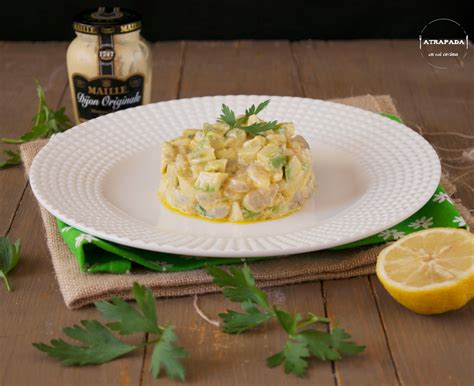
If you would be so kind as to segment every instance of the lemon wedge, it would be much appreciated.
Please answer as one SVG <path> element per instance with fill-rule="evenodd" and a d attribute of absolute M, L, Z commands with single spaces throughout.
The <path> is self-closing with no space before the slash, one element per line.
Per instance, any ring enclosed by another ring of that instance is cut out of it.
<path fill-rule="evenodd" d="M 474 235 L 464 229 L 442 228 L 433 228 L 413 233 L 404 237 L 382 250 L 377 258 L 376 274 L 383 285 L 393 298 L 412 311 L 422 314 L 435 314 L 457 309 L 461 307 L 474 297 Z"/>

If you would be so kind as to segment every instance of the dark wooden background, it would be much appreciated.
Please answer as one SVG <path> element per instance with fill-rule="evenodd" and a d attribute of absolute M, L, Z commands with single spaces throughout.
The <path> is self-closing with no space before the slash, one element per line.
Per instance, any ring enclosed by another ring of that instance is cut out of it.
<path fill-rule="evenodd" d="M 144 18 L 143 34 L 150 41 L 164 40 L 253 39 L 287 39 L 291 40 L 310 39 L 413 38 L 417 38 L 421 30 L 429 21 L 439 18 L 451 18 L 458 22 L 473 35 L 474 9 L 474 0 L 445 0 L 441 1 L 421 0 L 339 0 L 335 1 L 305 0 L 280 1 L 276 0 L 174 0 L 170 1 L 122 0 L 58 0 L 30 1 L 2 2 L 0 30 L 0 40 L 70 40 L 74 37 L 70 21 L 74 15 L 86 8 L 94 8 L 100 5 L 129 7 L 140 12 Z"/>

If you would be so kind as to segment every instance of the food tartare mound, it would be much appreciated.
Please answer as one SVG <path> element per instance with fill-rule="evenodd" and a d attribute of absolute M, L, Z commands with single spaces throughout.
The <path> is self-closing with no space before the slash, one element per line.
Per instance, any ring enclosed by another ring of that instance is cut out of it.
<path fill-rule="evenodd" d="M 265 101 L 256 107 L 252 105 L 243 115 L 237 117 L 229 107 L 222 105 L 222 114 L 216 123 L 212 124 L 205 123 L 201 129 L 185 129 L 180 136 L 163 144 L 161 155 L 161 180 L 159 194 L 164 204 L 184 214 L 215 220 L 237 222 L 248 222 L 273 219 L 278 218 L 300 209 L 315 190 L 315 178 L 313 173 L 311 156 L 308 143 L 302 136 L 294 134 L 294 125 L 290 122 L 265 122 L 256 115 L 267 106 L 270 101 Z"/>

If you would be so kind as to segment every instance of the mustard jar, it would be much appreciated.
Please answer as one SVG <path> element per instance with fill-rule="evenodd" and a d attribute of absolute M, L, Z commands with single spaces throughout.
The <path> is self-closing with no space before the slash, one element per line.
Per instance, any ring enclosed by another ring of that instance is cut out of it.
<path fill-rule="evenodd" d="M 87 10 L 74 17 L 73 27 L 77 36 L 70 44 L 67 51 L 67 68 L 75 121 L 79 123 L 116 111 L 149 103 L 151 94 L 152 60 L 151 53 L 148 43 L 140 36 L 141 22 L 141 16 L 131 9 L 100 7 L 96 10 Z"/>

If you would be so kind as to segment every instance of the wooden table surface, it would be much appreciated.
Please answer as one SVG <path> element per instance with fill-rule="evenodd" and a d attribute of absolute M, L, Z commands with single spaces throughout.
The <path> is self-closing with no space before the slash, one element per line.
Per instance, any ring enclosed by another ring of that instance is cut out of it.
<path fill-rule="evenodd" d="M 415 41 L 290 42 L 284 41 L 236 41 L 232 42 L 162 42 L 154 44 L 153 101 L 196 96 L 223 94 L 260 94 L 289 95 L 325 99 L 366 94 L 391 94 L 403 118 L 412 127 L 422 128 L 426 138 L 436 145 L 458 187 L 458 195 L 470 209 L 474 208 L 473 173 L 466 173 L 461 161 L 463 148 L 473 148 L 474 120 L 474 69 L 472 55 L 449 70 L 436 70 L 422 60 Z M 313 362 L 306 378 L 300 379 L 284 374 L 281 368 L 267 369 L 264 358 L 281 349 L 285 338 L 281 330 L 271 323 L 260 330 L 239 336 L 226 335 L 200 318 L 193 310 L 193 299 L 189 297 L 157 300 L 160 321 L 175 323 L 181 344 L 192 354 L 185 362 L 188 372 L 188 383 L 198 385 L 432 385 L 472 385 L 474 381 L 474 336 L 473 329 L 474 301 L 458 311 L 438 316 L 420 316 L 405 309 L 394 301 L 382 287 L 374 275 L 350 279 L 314 282 L 271 289 L 271 296 L 289 310 L 310 311 L 335 318 L 352 333 L 355 340 L 368 346 L 364 354 L 338 362 Z M 62 327 L 98 315 L 92 306 L 74 312 L 66 308 L 59 292 L 45 242 L 39 212 L 21 167 L 0 171 L 0 234 L 22 239 L 22 260 L 10 276 L 14 291 L 9 295 L 0 282 L 0 386 L 36 385 L 128 385 L 175 384 L 164 377 L 154 381 L 148 370 L 150 352 L 143 350 L 105 365 L 80 368 L 64 367 L 33 348 L 30 343 L 60 336 Z M 18 136 L 29 129 L 36 106 L 34 80 L 38 79 L 45 88 L 48 100 L 52 106 L 66 105 L 71 112 L 65 65 L 66 43 L 0 43 L 0 136 Z M 201 308 L 213 318 L 228 306 L 220 294 L 199 297 Z"/>

